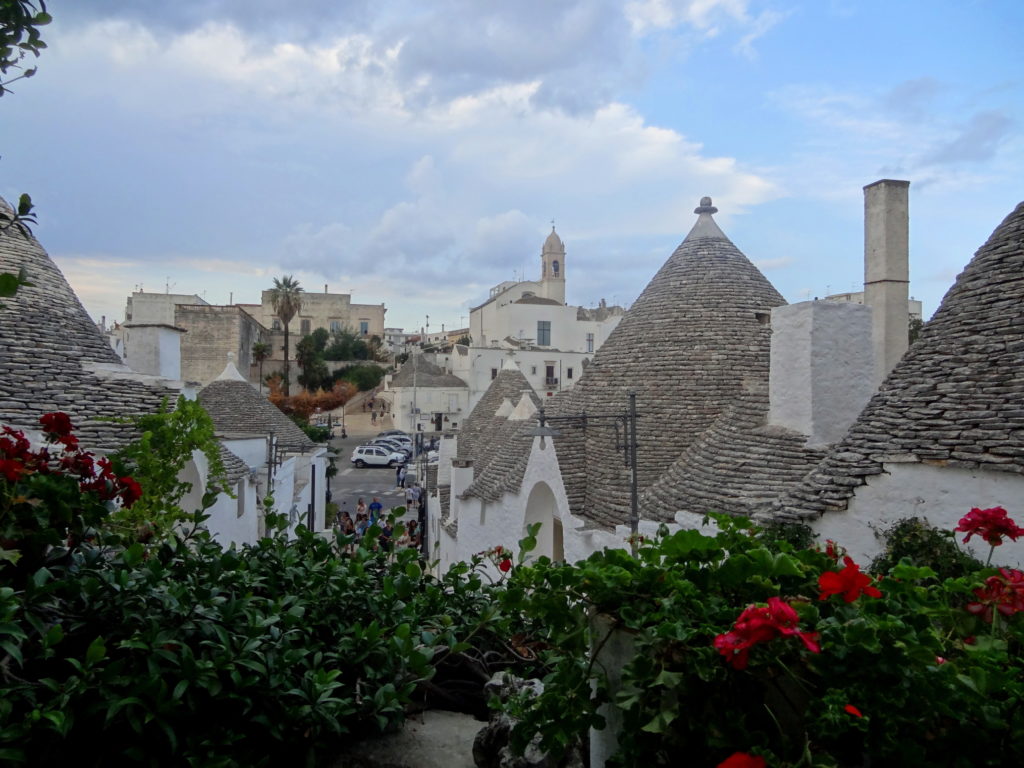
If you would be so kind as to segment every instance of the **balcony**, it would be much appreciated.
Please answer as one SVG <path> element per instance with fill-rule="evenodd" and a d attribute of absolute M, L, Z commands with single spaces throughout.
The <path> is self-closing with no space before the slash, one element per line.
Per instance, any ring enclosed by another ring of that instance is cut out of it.
<path fill-rule="evenodd" d="M 545 385 L 549 387 L 553 387 L 558 385 L 558 381 L 559 381 L 557 377 L 545 377 Z"/>

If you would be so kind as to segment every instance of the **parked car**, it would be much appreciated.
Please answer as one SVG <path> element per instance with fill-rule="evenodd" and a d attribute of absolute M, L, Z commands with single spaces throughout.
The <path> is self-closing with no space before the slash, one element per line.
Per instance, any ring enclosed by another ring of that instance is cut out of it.
<path fill-rule="evenodd" d="M 403 435 L 408 437 L 408 433 L 398 429 L 391 429 L 393 430 L 388 430 L 378 433 L 377 437 L 386 437 L 396 435 Z"/>
<path fill-rule="evenodd" d="M 370 442 L 369 445 L 378 445 L 393 451 L 401 453 L 407 457 L 412 455 L 412 448 L 392 440 L 384 438 L 376 438 Z"/>
<path fill-rule="evenodd" d="M 406 462 L 405 454 L 381 445 L 363 445 L 355 448 L 352 454 L 351 461 L 356 467 L 361 468 L 368 466 L 381 466 L 394 467 Z"/>
<path fill-rule="evenodd" d="M 375 438 L 369 441 L 369 444 L 388 444 L 401 446 L 407 449 L 411 452 L 413 447 L 412 441 L 406 437 L 393 435 L 391 436 Z"/>

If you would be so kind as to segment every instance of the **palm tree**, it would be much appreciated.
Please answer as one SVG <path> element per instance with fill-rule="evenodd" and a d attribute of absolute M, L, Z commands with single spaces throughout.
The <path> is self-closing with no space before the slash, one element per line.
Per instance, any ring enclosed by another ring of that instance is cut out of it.
<path fill-rule="evenodd" d="M 284 368 L 283 383 L 285 396 L 290 395 L 289 388 L 289 324 L 293 318 L 301 309 L 302 302 L 301 297 L 302 289 L 297 281 L 291 275 L 273 279 L 274 285 L 270 292 L 272 305 L 276 315 L 283 325 L 284 335 Z"/>
<path fill-rule="evenodd" d="M 272 348 L 270 344 L 263 342 L 255 342 L 252 347 L 251 352 L 253 360 L 259 367 L 259 384 L 260 392 L 262 392 L 263 374 L 262 375 L 263 362 L 271 356 Z"/>

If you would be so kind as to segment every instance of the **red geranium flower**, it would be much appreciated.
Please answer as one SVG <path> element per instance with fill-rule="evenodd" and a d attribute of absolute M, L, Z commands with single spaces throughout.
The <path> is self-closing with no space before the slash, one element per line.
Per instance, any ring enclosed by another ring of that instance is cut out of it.
<path fill-rule="evenodd" d="M 966 610 L 976 615 L 980 615 L 986 622 L 991 623 L 993 619 L 993 608 L 1006 617 L 1024 610 L 1024 573 L 1015 569 L 999 568 L 999 574 L 986 579 L 985 586 L 974 590 L 978 601 L 966 604 Z"/>
<path fill-rule="evenodd" d="M 766 768 L 766 761 L 762 757 L 743 752 L 736 752 L 725 760 L 718 764 L 717 768 Z"/>
<path fill-rule="evenodd" d="M 844 708 L 844 711 L 853 716 L 858 718 L 862 718 L 864 716 L 858 708 L 851 704 L 847 704 Z"/>
<path fill-rule="evenodd" d="M 66 413 L 60 412 L 51 412 L 40 417 L 40 422 L 44 430 L 50 435 L 61 437 L 69 435 L 73 429 L 70 418 Z"/>
<path fill-rule="evenodd" d="M 1003 542 L 1003 536 L 1007 536 L 1015 542 L 1019 536 L 1024 536 L 1024 528 L 1018 527 L 1012 519 L 1008 517 L 1007 511 L 1000 506 L 988 509 L 972 508 L 970 512 L 959 521 L 956 531 L 969 534 L 962 540 L 965 544 L 975 535 L 982 537 L 992 546 L 1000 546 Z"/>
<path fill-rule="evenodd" d="M 814 653 L 821 652 L 817 642 L 818 632 L 803 632 L 798 629 L 799 616 L 791 606 L 779 597 L 773 597 L 768 600 L 767 606 L 752 605 L 743 611 L 731 631 L 714 637 L 713 645 L 719 653 L 726 657 L 735 669 L 742 670 L 747 666 L 750 650 L 755 644 L 767 642 L 777 637 L 794 636 L 798 637 L 808 650 Z"/>
<path fill-rule="evenodd" d="M 122 487 L 120 495 L 122 502 L 125 507 L 130 507 L 142 497 L 142 489 L 138 482 L 131 477 L 119 477 L 119 482 Z"/>
<path fill-rule="evenodd" d="M 853 561 L 851 557 L 845 556 L 843 560 L 845 567 L 838 572 L 829 571 L 822 573 L 819 579 L 819 588 L 822 590 L 818 600 L 826 600 L 829 596 L 842 594 L 845 601 L 849 603 L 855 600 L 862 594 L 877 598 L 881 597 L 882 593 L 875 587 L 871 586 L 871 577 L 860 572 L 860 566 Z"/>
<path fill-rule="evenodd" d="M 22 462 L 10 459 L 0 459 L 0 474 L 10 483 L 15 483 L 21 475 L 26 474 L 28 470 Z"/>
<path fill-rule="evenodd" d="M 509 557 L 501 560 L 498 564 L 498 568 L 503 572 L 508 572 L 512 567 L 512 561 Z"/>

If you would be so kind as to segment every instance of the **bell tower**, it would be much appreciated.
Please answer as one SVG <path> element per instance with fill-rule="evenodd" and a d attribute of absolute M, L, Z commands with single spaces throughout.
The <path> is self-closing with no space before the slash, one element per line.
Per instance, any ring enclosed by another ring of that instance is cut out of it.
<path fill-rule="evenodd" d="M 544 242 L 541 255 L 542 264 L 541 279 L 542 293 L 545 298 L 553 299 L 564 305 L 565 301 L 565 247 L 555 230 L 554 224 L 552 224 L 552 231 Z"/>

